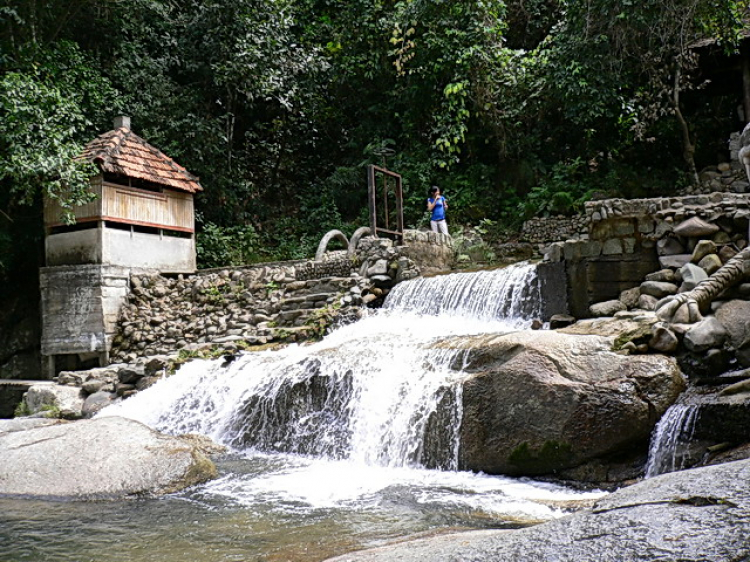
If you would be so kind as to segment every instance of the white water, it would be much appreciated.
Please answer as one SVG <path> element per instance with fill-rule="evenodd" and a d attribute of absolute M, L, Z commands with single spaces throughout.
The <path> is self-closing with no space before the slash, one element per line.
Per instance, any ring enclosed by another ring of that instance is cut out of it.
<path fill-rule="evenodd" d="M 259 473 L 230 473 L 204 486 L 202 493 L 244 506 L 271 505 L 284 510 L 359 509 L 406 501 L 418 505 L 477 511 L 522 521 L 540 521 L 561 515 L 559 510 L 544 504 L 545 500 L 581 499 L 585 495 L 552 485 L 457 471 L 460 406 L 461 356 L 433 345 L 446 336 L 504 332 L 526 328 L 539 312 L 538 286 L 533 265 L 521 265 L 491 272 L 449 275 L 399 284 L 389 296 L 385 307 L 356 323 L 335 330 L 319 343 L 244 354 L 226 366 L 222 360 L 190 362 L 151 388 L 98 414 L 130 417 L 166 433 L 203 433 L 250 459 L 272 467 Z M 430 449 L 425 438 L 431 417 L 439 411 L 447 422 L 439 433 L 440 450 Z"/>
<path fill-rule="evenodd" d="M 691 405 L 675 404 L 670 407 L 661 418 L 653 431 L 645 474 L 646 478 L 687 468 L 689 457 L 688 445 L 692 439 L 699 413 L 699 405 Z"/>

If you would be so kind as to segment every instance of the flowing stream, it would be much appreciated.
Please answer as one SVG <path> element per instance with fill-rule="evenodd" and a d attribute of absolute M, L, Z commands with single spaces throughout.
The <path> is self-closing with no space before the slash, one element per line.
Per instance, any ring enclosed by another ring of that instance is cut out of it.
<path fill-rule="evenodd" d="M 357 322 L 332 331 L 323 341 L 308 345 L 293 345 L 280 350 L 245 353 L 234 360 L 192 361 L 147 390 L 98 414 L 131 417 L 165 433 L 201 433 L 228 447 L 231 453 L 219 462 L 219 479 L 164 498 L 124 502 L 58 503 L 0 500 L 0 561 L 9 562 L 24 560 L 95 561 L 312 561 L 406 537 L 464 529 L 521 527 L 561 516 L 560 502 L 598 497 L 600 493 L 584 493 L 530 480 L 458 471 L 458 433 L 461 416 L 461 356 L 434 343 L 448 336 L 527 329 L 541 310 L 534 266 L 524 264 L 493 271 L 449 275 L 400 283 L 388 297 L 385 307 Z"/>
<path fill-rule="evenodd" d="M 645 473 L 646 478 L 686 468 L 690 458 L 689 445 L 692 439 L 699 413 L 699 405 L 674 404 L 668 408 L 653 431 Z"/>

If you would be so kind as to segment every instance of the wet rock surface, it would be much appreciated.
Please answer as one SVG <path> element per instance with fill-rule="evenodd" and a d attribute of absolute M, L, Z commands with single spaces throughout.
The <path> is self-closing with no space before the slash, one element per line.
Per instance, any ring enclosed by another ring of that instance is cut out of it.
<path fill-rule="evenodd" d="M 207 455 L 205 444 L 198 440 L 186 437 L 174 437 L 159 433 L 138 422 L 118 417 L 45 425 L 43 421 L 26 422 L 33 427 L 24 430 L 16 425 L 0 425 L 0 497 L 31 497 L 53 499 L 121 499 L 134 496 L 170 493 L 216 477 L 216 468 Z"/>
<path fill-rule="evenodd" d="M 663 475 L 618 491 L 597 502 L 594 508 L 527 529 L 468 532 L 412 541 L 332 558 L 328 562 L 485 562 L 538 561 L 579 562 L 583 560 L 646 562 L 668 560 L 719 562 L 746 560 L 750 558 L 750 543 L 746 540 L 750 529 L 750 459 Z"/>
<path fill-rule="evenodd" d="M 483 336 L 451 339 L 445 345 L 466 349 L 465 370 L 470 373 L 463 386 L 463 413 L 461 435 L 461 461 L 463 468 L 491 473 L 516 475 L 551 474 L 617 453 L 647 448 L 650 433 L 658 419 L 685 388 L 685 383 L 674 359 L 663 355 L 644 355 L 630 356 L 612 351 L 615 337 L 567 334 L 545 331 L 525 331 L 497 336 Z"/>

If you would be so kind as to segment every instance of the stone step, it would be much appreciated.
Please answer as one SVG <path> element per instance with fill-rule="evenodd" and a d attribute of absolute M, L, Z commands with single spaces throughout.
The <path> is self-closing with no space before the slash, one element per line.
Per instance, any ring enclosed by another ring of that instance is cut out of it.
<path fill-rule="evenodd" d="M 693 382 L 698 386 L 719 386 L 737 383 L 745 380 L 750 379 L 750 369 L 746 369 L 739 371 L 734 371 L 722 374 L 723 375 L 702 377 Z"/>
<path fill-rule="evenodd" d="M 282 307 L 287 304 L 299 304 L 320 301 L 327 301 L 329 298 L 334 297 L 339 294 L 338 290 L 333 292 L 323 292 L 296 297 L 292 297 L 281 299 L 279 303 Z"/>

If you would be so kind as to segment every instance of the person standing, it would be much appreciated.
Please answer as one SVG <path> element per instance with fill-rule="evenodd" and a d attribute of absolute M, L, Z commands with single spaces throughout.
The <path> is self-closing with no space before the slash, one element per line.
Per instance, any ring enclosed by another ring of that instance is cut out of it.
<path fill-rule="evenodd" d="M 447 201 L 437 186 L 433 186 L 429 189 L 427 203 L 427 209 L 431 214 L 431 219 L 430 223 L 432 232 L 439 232 L 448 235 L 448 231 L 446 219 L 446 211 L 448 207 Z"/>

